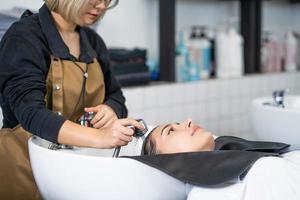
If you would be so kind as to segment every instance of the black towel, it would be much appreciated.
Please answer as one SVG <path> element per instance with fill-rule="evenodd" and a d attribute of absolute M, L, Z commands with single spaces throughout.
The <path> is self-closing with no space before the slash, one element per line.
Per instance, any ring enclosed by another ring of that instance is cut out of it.
<path fill-rule="evenodd" d="M 266 142 L 250 141 L 235 137 L 225 136 L 216 139 L 216 150 L 210 151 L 184 153 L 170 154 L 166 154 L 147 156 L 141 156 L 127 157 L 137 160 L 162 171 L 169 175 L 174 177 L 186 183 L 201 186 L 216 186 L 237 178 L 243 178 L 247 173 L 253 164 L 260 158 L 266 156 L 278 156 L 282 153 L 284 149 L 289 148 L 288 144 L 272 142 Z"/>

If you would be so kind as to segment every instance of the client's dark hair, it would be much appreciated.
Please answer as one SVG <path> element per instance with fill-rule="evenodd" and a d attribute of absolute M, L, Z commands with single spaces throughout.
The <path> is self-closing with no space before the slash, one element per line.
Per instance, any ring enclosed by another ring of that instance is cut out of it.
<path fill-rule="evenodd" d="M 142 150 L 142 155 L 154 155 L 158 154 L 156 147 L 156 143 L 150 139 L 150 137 L 152 133 L 157 127 L 155 127 L 149 134 L 145 140 Z"/>

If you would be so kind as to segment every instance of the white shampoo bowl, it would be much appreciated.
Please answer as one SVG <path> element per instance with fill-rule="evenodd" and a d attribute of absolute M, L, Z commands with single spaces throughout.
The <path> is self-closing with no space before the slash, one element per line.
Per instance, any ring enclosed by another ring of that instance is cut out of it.
<path fill-rule="evenodd" d="M 103 150 L 78 148 L 71 150 L 53 150 L 47 149 L 50 143 L 37 137 L 32 137 L 29 141 L 29 147 L 30 159 L 35 179 L 39 189 L 44 199 L 59 200 L 66 200 L 70 199 L 75 200 L 79 199 L 86 200 L 100 199 L 107 200 L 179 200 L 186 199 L 185 188 L 185 184 L 171 177 L 156 169 L 129 158 L 111 158 L 112 151 L 108 150 Z"/>
<path fill-rule="evenodd" d="M 258 139 L 261 140 L 278 142 L 282 142 L 290 144 L 300 144 L 300 96 L 285 96 L 284 102 L 285 108 L 273 106 L 274 105 L 263 105 L 266 103 L 272 103 L 273 99 L 270 97 L 266 97 L 254 99 L 252 103 L 252 117 L 253 127 Z"/>

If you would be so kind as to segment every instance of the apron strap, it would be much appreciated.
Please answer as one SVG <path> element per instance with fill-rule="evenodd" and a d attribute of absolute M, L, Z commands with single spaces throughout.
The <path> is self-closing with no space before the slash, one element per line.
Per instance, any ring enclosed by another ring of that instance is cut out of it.
<path fill-rule="evenodd" d="M 52 88 L 53 90 L 52 95 L 53 105 L 52 110 L 60 115 L 62 115 L 63 111 L 63 73 L 62 64 L 60 58 L 52 56 L 51 55 L 51 60 L 53 64 L 52 69 Z"/>

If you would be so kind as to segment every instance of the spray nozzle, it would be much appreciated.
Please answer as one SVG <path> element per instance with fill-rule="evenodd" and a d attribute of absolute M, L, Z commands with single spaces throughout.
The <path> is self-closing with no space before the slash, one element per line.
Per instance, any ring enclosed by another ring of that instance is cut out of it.
<path fill-rule="evenodd" d="M 135 127 L 133 127 L 134 131 L 134 132 L 133 136 L 139 138 L 137 137 L 141 137 L 145 135 L 145 134 L 148 130 L 147 126 L 144 120 L 142 119 L 138 119 L 135 121 L 137 121 L 141 124 L 143 125 L 144 129 L 144 130 L 139 129 Z"/>
<path fill-rule="evenodd" d="M 134 130 L 134 132 L 133 136 L 137 138 L 143 137 L 146 133 L 148 130 L 147 126 L 144 120 L 142 119 L 138 119 L 135 121 L 137 121 L 144 126 L 144 130 L 139 129 L 133 126 L 127 126 L 130 128 Z M 120 152 L 120 148 L 122 147 L 116 147 L 113 154 L 113 157 L 118 157 Z"/>
<path fill-rule="evenodd" d="M 86 112 L 79 118 L 78 122 L 79 124 L 87 127 L 92 127 L 92 126 L 91 122 L 94 116 L 94 113 L 92 112 Z"/>

